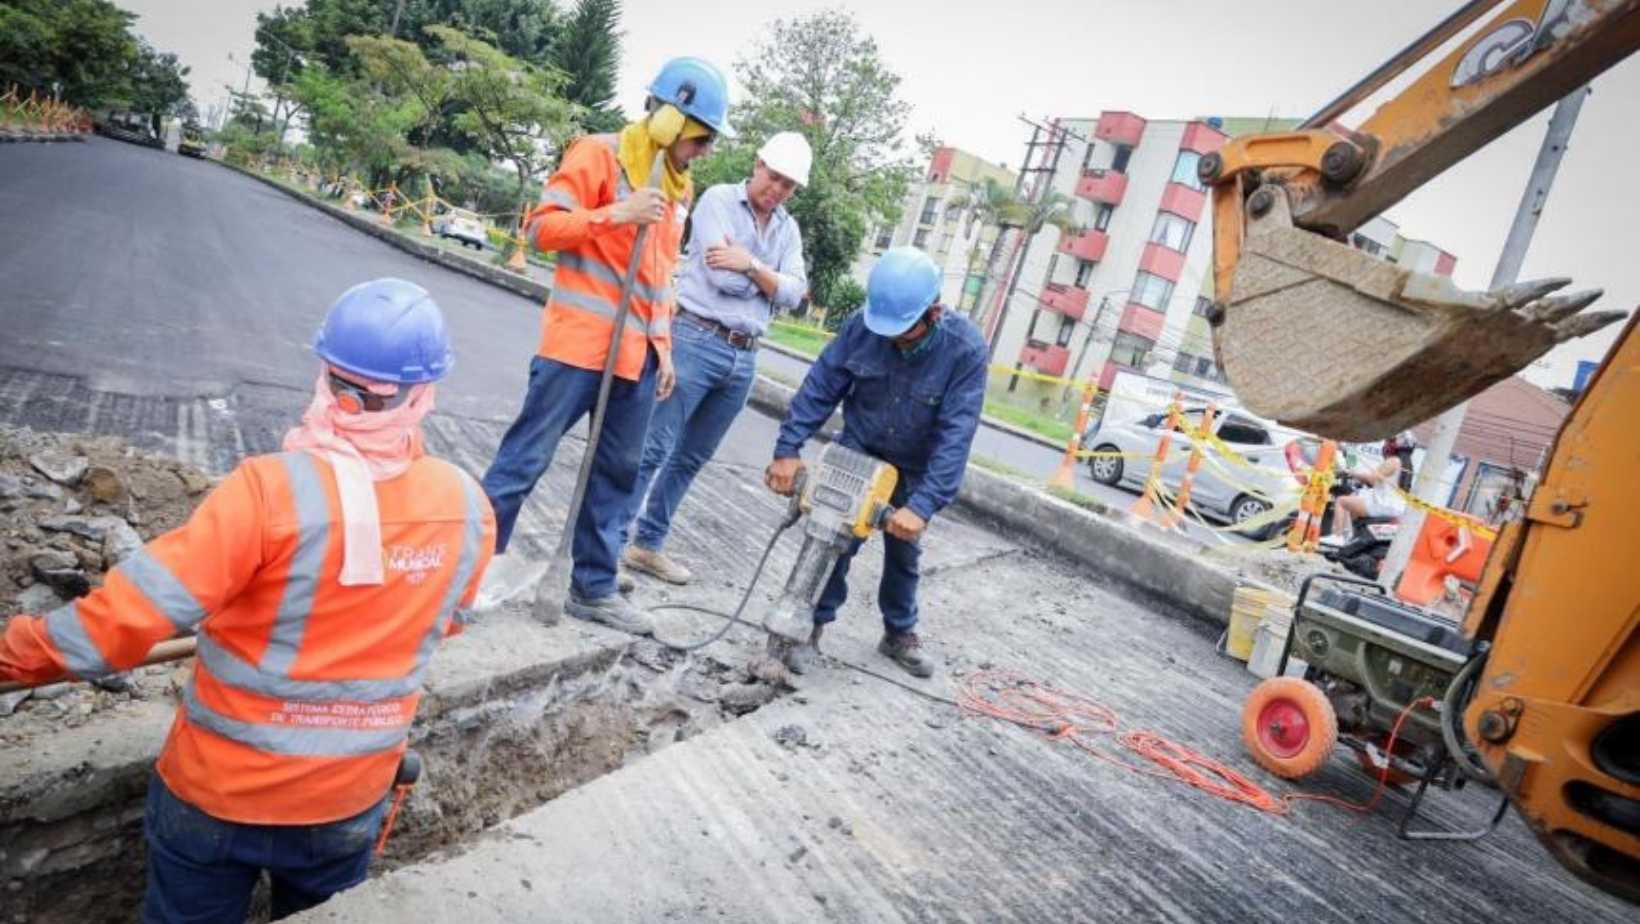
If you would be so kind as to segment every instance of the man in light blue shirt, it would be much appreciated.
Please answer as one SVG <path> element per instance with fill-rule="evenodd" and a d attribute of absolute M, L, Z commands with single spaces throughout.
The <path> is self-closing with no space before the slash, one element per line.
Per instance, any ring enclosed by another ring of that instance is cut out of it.
<path fill-rule="evenodd" d="M 798 187 L 807 184 L 812 155 L 802 134 L 784 131 L 769 138 L 759 150 L 751 179 L 738 184 L 714 186 L 701 195 L 693 210 L 690 242 L 677 287 L 677 308 L 672 327 L 672 358 L 677 381 L 671 397 L 657 405 L 646 438 L 628 528 L 639 498 L 644 500 L 636 531 L 621 560 L 627 567 L 675 584 L 686 584 L 693 575 L 662 551 L 672 518 L 696 475 L 713 454 L 748 399 L 755 376 L 756 349 L 775 307 L 796 308 L 808 287 L 798 224 L 782 206 Z"/>

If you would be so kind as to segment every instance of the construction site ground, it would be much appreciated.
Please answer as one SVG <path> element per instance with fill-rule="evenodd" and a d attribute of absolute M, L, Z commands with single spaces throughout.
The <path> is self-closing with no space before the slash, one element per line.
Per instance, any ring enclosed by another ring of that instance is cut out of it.
<path fill-rule="evenodd" d="M 1370 813 L 1306 803 L 1279 817 L 1116 766 L 1074 746 L 953 707 L 957 681 L 974 671 L 1003 669 L 1091 696 L 1116 711 L 1123 729 L 1151 731 L 1218 759 L 1279 794 L 1295 789 L 1253 766 L 1240 743 L 1240 709 L 1256 678 L 1214 649 L 1219 630 L 1188 586 L 1134 594 L 1132 573 L 1157 558 L 1078 563 L 1061 539 L 1081 512 L 1062 504 L 1030 527 L 1002 531 L 955 509 L 935 520 L 925 542 L 921 629 L 940 666 L 935 679 L 915 682 L 874 652 L 881 625 L 873 603 L 881 552 L 875 541 L 857 559 L 843 619 L 826 634 L 822 669 L 781 692 L 742 681 L 762 634 L 741 627 L 693 657 L 575 620 L 545 627 L 522 601 L 484 615 L 437 655 L 413 741 L 428 763 L 371 881 L 294 920 L 365 922 L 720 921 L 737 922 L 1060 921 L 1277 922 L 1632 922 L 1635 909 L 1580 883 L 1552 862 L 1513 813 L 1492 837 L 1468 844 L 1402 842 L 1394 830 L 1409 793 L 1391 790 Z M 174 707 L 169 685 L 158 682 L 85 711 L 80 721 L 38 725 L 0 751 L 0 922 L 133 921 L 142 879 L 141 793 Z M 0 381 L 0 423 L 75 434 L 117 435 L 220 476 L 241 454 L 270 451 L 305 404 L 311 370 L 295 347 L 269 337 L 271 382 L 240 378 L 198 397 L 129 387 L 145 356 L 131 354 L 118 372 L 72 377 L 74 342 L 61 337 L 37 348 L 50 362 L 11 355 Z M 683 504 L 668 549 L 694 568 L 698 581 L 683 589 L 640 578 L 636 600 L 733 609 L 783 508 L 760 484 L 777 423 L 749 408 Z M 477 474 L 487 466 L 522 387 L 524 360 L 505 366 L 487 341 L 518 340 L 489 295 L 376 243 L 341 238 L 358 277 L 386 272 L 434 280 L 462 303 L 474 377 L 427 425 L 431 449 Z M 514 548 L 542 559 L 556 541 L 582 444 L 570 437 L 524 512 Z M 1476 787 L 1430 794 L 1421 824 L 1449 831 L 1482 826 L 1496 794 Z M 260 221 L 290 228 L 288 250 L 352 232 L 265 191 Z M 1301 789 L 1364 802 L 1374 786 L 1345 749 Z M 713 616 L 668 612 L 659 621 L 666 638 L 698 637 L 720 625 Z M 752 603 L 767 601 L 794 558 L 791 538 L 777 548 Z M 310 332 L 317 298 L 305 298 L 268 321 Z M 1116 763 L 1147 767 L 1106 735 L 1090 741 Z M 1108 520 L 1104 548 L 1125 550 L 1130 527 Z M 68 304 L 42 294 L 29 304 Z"/>

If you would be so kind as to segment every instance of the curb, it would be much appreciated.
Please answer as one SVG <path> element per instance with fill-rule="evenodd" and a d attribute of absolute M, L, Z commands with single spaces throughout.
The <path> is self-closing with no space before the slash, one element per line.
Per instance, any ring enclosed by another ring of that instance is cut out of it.
<path fill-rule="evenodd" d="M 1040 491 L 970 465 L 955 504 L 958 508 L 1010 536 L 1089 568 L 1100 577 L 1111 579 L 1155 605 L 1183 612 L 1214 625 L 1227 625 L 1233 593 L 1238 584 L 1258 583 L 1203 563 L 1169 542 L 1123 523 L 1090 512 Z M 544 303 L 551 288 L 409 238 L 375 220 L 317 200 L 249 170 L 218 161 L 221 166 L 251 178 L 415 256 Z M 749 404 L 779 419 L 785 413 L 796 390 L 760 375 L 755 380 Z M 841 424 L 836 413 L 820 433 L 826 439 L 834 437 Z M 1041 436 L 1024 431 L 1015 435 L 1042 442 Z M 986 422 L 1013 433 L 1018 428 Z"/>
<path fill-rule="evenodd" d="M 329 204 L 253 171 L 218 160 L 210 160 L 222 167 L 257 181 L 329 216 L 411 255 L 502 288 L 541 304 L 545 303 L 551 291 L 549 286 L 497 267 L 446 251 L 436 245 L 410 238 L 366 215 Z"/>

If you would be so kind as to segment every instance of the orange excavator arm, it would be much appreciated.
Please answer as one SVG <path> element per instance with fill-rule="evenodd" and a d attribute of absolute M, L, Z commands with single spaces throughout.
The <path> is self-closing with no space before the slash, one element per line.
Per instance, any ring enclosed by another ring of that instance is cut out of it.
<path fill-rule="evenodd" d="M 1325 436 L 1357 441 L 1381 438 L 1421 422 L 1521 369 L 1560 342 L 1590 332 L 1622 316 L 1620 312 L 1579 314 L 1600 292 L 1553 295 L 1567 280 L 1548 280 L 1487 292 L 1465 292 L 1443 277 L 1398 268 L 1340 243 L 1355 229 L 1452 165 L 1640 49 L 1640 0 L 1473 0 L 1293 131 L 1237 138 L 1200 162 L 1200 178 L 1213 186 L 1215 303 L 1210 315 L 1220 367 L 1249 410 Z M 1351 131 L 1336 120 L 1485 18 L 1487 22 Z M 1321 342 L 1332 346 L 1327 352 L 1304 348 Z"/>

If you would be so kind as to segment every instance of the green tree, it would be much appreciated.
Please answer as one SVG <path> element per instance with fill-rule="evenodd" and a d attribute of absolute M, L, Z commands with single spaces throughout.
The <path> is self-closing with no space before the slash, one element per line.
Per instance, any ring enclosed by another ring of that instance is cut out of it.
<path fill-rule="evenodd" d="M 431 65 L 419 46 L 409 42 L 382 36 L 352 36 L 346 41 L 354 56 L 363 66 L 364 74 L 374 82 L 386 96 L 404 101 L 406 105 L 413 103 L 418 115 L 409 132 L 409 140 L 419 148 L 426 149 L 433 128 L 451 106 L 456 78 L 450 67 Z"/>
<path fill-rule="evenodd" d="M 0 3 L 0 82 L 12 83 L 44 93 L 57 92 L 64 101 L 86 108 L 99 108 L 128 95 L 130 72 L 138 58 L 139 46 L 129 28 L 135 16 L 104 0 L 5 0 Z"/>
<path fill-rule="evenodd" d="M 619 130 L 626 121 L 623 112 L 614 104 L 616 79 L 620 60 L 620 33 L 617 29 L 621 11 L 619 0 L 577 0 L 575 8 L 568 18 L 552 49 L 553 64 L 567 76 L 563 94 L 569 101 L 584 108 L 583 124 L 589 132 L 607 132 Z"/>
<path fill-rule="evenodd" d="M 836 287 L 845 279 L 872 222 L 895 222 L 916 167 L 903 151 L 902 131 L 910 106 L 898 96 L 900 78 L 884 65 L 875 42 L 846 11 L 826 10 L 795 19 L 776 21 L 750 54 L 736 63 L 735 70 L 745 93 L 730 115 L 741 135 L 696 171 L 699 185 L 742 180 L 748 176 L 758 147 L 768 136 L 783 130 L 802 130 L 815 152 L 809 185 L 794 196 L 788 207 L 801 226 L 814 302 L 828 307 L 840 294 Z"/>
<path fill-rule="evenodd" d="M 1074 219 L 1074 200 L 1056 192 L 1048 192 L 1034 200 L 1023 197 L 992 180 L 987 180 L 986 196 L 990 198 L 986 207 L 999 231 L 993 245 L 978 303 L 972 315 L 984 330 L 985 306 L 985 284 L 999 284 L 992 271 L 1006 239 L 1012 239 L 1014 248 L 1011 254 L 1009 279 L 1006 294 L 1002 297 L 993 329 L 1000 335 L 1019 280 L 1021 265 L 1033 239 L 1044 229 L 1052 227 L 1064 234 L 1079 233 L 1083 230 Z M 989 344 L 989 353 L 994 356 L 996 344 L 994 337 Z"/>
<path fill-rule="evenodd" d="M 143 41 L 139 46 L 137 57 L 127 75 L 128 80 L 126 98 L 121 101 L 130 111 L 147 115 L 154 137 L 163 137 L 165 117 L 175 115 L 180 117 L 185 114 L 184 109 L 192 110 L 185 78 L 190 69 L 182 66 L 176 54 L 157 52 Z"/>
<path fill-rule="evenodd" d="M 517 201 L 521 202 L 526 190 L 576 132 L 576 107 L 558 95 L 563 77 L 558 72 L 519 61 L 494 47 L 449 27 L 429 26 L 424 31 L 437 39 L 454 60 L 451 98 L 457 107 L 452 124 L 473 141 L 479 151 L 490 159 L 511 164 L 517 176 Z"/>

